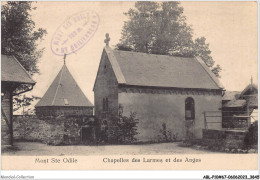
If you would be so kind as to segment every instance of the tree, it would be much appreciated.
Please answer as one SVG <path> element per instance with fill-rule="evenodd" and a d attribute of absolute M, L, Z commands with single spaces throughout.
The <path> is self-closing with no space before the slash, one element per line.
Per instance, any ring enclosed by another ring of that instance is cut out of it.
<path fill-rule="evenodd" d="M 100 137 L 100 142 L 104 142 L 106 143 L 108 142 L 114 144 L 130 144 L 135 143 L 137 139 L 135 136 L 140 133 L 138 133 L 138 127 L 139 119 L 136 118 L 136 113 L 131 112 L 130 116 L 124 116 L 120 113 L 116 116 L 111 115 L 110 114 L 108 119 L 103 119 L 103 122 L 106 122 L 102 128 L 101 132 L 99 133 Z M 114 124 L 110 124 L 110 131 L 108 131 L 107 120 L 111 123 L 111 122 Z M 110 136 L 109 140 L 108 136 Z"/>
<path fill-rule="evenodd" d="M 193 29 L 186 22 L 186 18 L 183 14 L 184 9 L 180 5 L 180 3 L 175 1 L 167 2 L 148 2 L 143 1 L 141 2 L 136 2 L 134 10 L 132 8 L 125 14 L 130 19 L 124 23 L 122 34 L 120 41 L 117 45 L 117 49 L 121 50 L 132 51 L 156 54 L 181 56 L 184 57 L 199 56 L 218 78 L 219 74 L 222 68 L 218 65 L 213 67 L 215 63 L 211 55 L 210 49 L 205 37 L 197 38 L 193 41 Z"/>
<path fill-rule="evenodd" d="M 120 144 L 130 144 L 136 142 L 136 140 L 137 140 L 135 136 L 139 133 L 137 131 L 138 127 L 139 119 L 136 118 L 136 113 L 131 113 L 129 117 L 119 115 L 119 117 L 116 122 L 117 131 L 116 132 L 117 142 Z"/>
<path fill-rule="evenodd" d="M 33 101 L 40 99 L 39 97 L 35 96 L 31 96 L 31 97 L 23 95 L 18 95 L 13 98 L 14 104 L 14 106 L 13 111 L 17 111 L 22 108 L 23 115 L 27 114 L 27 111 L 26 113 L 25 108 L 29 107 Z M 29 108 L 28 110 L 30 110 Z"/>
<path fill-rule="evenodd" d="M 2 39 L 1 41 L 2 49 L 1 47 L 2 54 L 9 55 L 13 55 L 23 66 L 31 75 L 35 73 L 39 73 L 39 70 L 37 66 L 37 63 L 42 54 L 44 49 L 37 49 L 38 40 L 41 40 L 46 33 L 47 33 L 45 29 L 40 28 L 37 30 L 35 30 L 35 22 L 31 18 L 30 11 L 37 9 L 32 7 L 32 2 L 26 1 L 19 2 L 17 1 L 9 1 L 2 4 L 1 17 Z"/>
<path fill-rule="evenodd" d="M 30 11 L 37 9 L 32 7 L 32 2 L 26 1 L 18 2 L 20 1 L 9 1 L 3 3 L 1 13 L 1 34 L 2 38 L 1 43 L 1 53 L 7 55 L 11 55 L 15 57 L 22 65 L 27 71 L 31 76 L 35 73 L 39 73 L 39 70 L 37 64 L 38 61 L 42 55 L 44 49 L 37 49 L 38 42 L 46 35 L 47 31 L 41 28 L 35 31 L 35 22 L 31 18 Z M 30 105 L 32 101 L 37 99 L 37 97 L 26 97 L 22 99 L 18 96 L 14 96 L 14 111 L 17 108 L 24 107 L 25 103 Z M 26 84 L 23 86 L 19 86 L 15 91 L 22 91 L 28 88 Z"/>

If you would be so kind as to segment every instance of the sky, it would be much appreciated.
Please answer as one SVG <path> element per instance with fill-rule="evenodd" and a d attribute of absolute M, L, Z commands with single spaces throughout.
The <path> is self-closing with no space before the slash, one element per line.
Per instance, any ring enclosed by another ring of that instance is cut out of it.
<path fill-rule="evenodd" d="M 69 70 L 84 93 L 93 104 L 94 98 L 93 88 L 102 52 L 105 45 L 104 41 L 106 32 L 110 34 L 110 47 L 112 48 L 119 42 L 123 25 L 127 18 L 123 13 L 134 7 L 134 2 L 38 2 L 34 5 L 38 9 L 32 12 L 32 19 L 36 22 L 36 27 L 40 27 L 46 29 L 48 33 L 39 44 L 39 48 L 45 48 L 43 55 L 39 61 L 40 74 L 32 77 L 37 83 L 32 91 L 29 93 L 37 96 L 42 97 L 60 70 L 63 65 L 63 57 L 57 55 L 52 52 L 51 47 L 52 38 L 59 27 L 69 18 L 78 13 L 86 11 L 95 11 L 99 17 L 99 25 L 92 37 L 82 48 L 66 57 L 66 64 Z M 222 67 L 221 78 L 220 80 L 224 86 L 226 90 L 235 90 L 242 91 L 250 82 L 251 75 L 256 85 L 258 80 L 257 67 L 257 2 L 180 2 L 184 9 L 184 15 L 186 16 L 188 24 L 192 25 L 194 32 L 194 37 L 199 37 L 204 36 L 209 44 L 214 61 Z"/>

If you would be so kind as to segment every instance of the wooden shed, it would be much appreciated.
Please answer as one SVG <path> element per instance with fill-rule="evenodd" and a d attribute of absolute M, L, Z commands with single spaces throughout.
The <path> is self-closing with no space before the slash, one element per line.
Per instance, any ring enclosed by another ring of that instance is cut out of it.
<path fill-rule="evenodd" d="M 33 86 L 35 85 L 35 81 L 33 81 L 31 77 L 26 71 L 23 66 L 19 63 L 17 59 L 13 56 L 1 55 L 1 137 L 2 137 L 1 141 L 2 145 L 13 145 L 13 122 L 12 118 L 13 114 L 13 102 L 12 100 L 14 95 L 16 95 L 32 90 Z M 19 92 L 19 89 L 23 89 L 21 90 Z"/>

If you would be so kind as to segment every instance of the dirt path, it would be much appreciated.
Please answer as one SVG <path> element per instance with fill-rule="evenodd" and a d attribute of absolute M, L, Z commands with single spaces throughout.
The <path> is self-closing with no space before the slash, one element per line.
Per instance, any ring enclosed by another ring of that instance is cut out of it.
<path fill-rule="evenodd" d="M 183 147 L 179 146 L 179 143 L 165 143 L 155 144 L 133 145 L 115 145 L 93 146 L 86 146 L 82 145 L 74 146 L 47 146 L 49 145 L 33 142 L 18 142 L 13 146 L 18 150 L 6 151 L 2 152 L 3 155 L 26 155 L 24 156 L 37 155 L 41 156 L 48 155 L 56 156 L 63 155 L 82 155 L 86 156 L 91 155 L 136 155 L 145 154 L 149 155 L 149 154 L 153 155 L 166 154 L 212 154 L 218 152 L 213 152 L 205 150 L 198 150 L 188 147 Z"/>

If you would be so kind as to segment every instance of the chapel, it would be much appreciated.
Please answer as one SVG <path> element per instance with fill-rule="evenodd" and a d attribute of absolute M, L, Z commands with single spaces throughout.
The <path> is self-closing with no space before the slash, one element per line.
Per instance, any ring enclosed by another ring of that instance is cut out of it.
<path fill-rule="evenodd" d="M 93 116 L 93 105 L 84 94 L 71 74 L 68 69 L 64 60 L 64 64 L 63 66 L 54 80 L 49 87 L 44 95 L 40 100 L 35 106 L 36 111 L 36 115 L 41 118 L 41 117 L 45 117 L 70 116 Z"/>
<path fill-rule="evenodd" d="M 202 130 L 205 126 L 204 113 L 208 111 L 216 111 L 221 113 L 222 101 L 222 97 L 224 93 L 224 88 L 217 78 L 200 58 L 196 57 L 182 57 L 163 55 L 159 55 L 119 50 L 114 50 L 110 48 L 106 40 L 107 44 L 103 50 L 93 90 L 95 101 L 95 117 L 108 127 L 108 140 L 115 128 L 112 116 L 116 116 L 121 113 L 124 116 L 129 116 L 132 112 L 136 113 L 136 118 L 139 119 L 137 140 L 144 142 L 158 142 L 164 136 L 163 132 L 167 133 L 168 138 L 183 140 L 191 135 L 195 138 L 202 138 Z M 221 116 L 214 118 L 215 123 L 209 123 L 210 129 L 221 129 L 222 120 Z"/>

